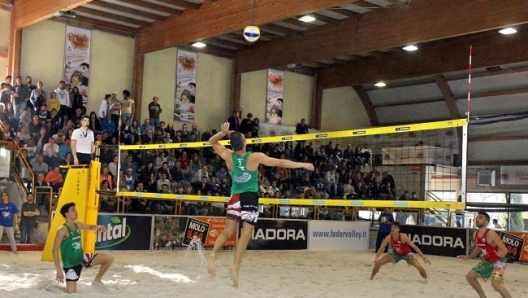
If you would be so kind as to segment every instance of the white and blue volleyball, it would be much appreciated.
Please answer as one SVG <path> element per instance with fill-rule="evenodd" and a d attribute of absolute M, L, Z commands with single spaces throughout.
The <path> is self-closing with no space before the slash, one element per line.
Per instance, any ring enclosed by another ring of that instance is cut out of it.
<path fill-rule="evenodd" d="M 258 40 L 260 36 L 260 29 L 256 26 L 246 26 L 244 29 L 243 34 L 245 39 L 249 42 L 254 42 Z"/>

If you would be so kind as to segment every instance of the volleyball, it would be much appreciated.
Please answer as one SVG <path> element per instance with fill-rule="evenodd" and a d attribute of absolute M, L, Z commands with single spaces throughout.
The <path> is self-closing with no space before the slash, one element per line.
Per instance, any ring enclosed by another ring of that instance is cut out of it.
<path fill-rule="evenodd" d="M 254 42 L 258 40 L 260 36 L 260 29 L 256 26 L 246 26 L 243 31 L 244 38 L 249 42 Z"/>

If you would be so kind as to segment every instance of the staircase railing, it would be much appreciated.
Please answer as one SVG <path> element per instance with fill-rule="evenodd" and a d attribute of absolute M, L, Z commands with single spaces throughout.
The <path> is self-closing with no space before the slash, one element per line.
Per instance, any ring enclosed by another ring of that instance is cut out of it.
<path fill-rule="evenodd" d="M 27 195 L 34 186 L 35 184 L 35 175 L 27 158 L 27 151 L 19 146 L 19 145 L 11 141 L 11 156 L 12 154 L 11 162 L 12 178 L 17 184 L 21 192 L 21 194 L 25 202 Z"/>

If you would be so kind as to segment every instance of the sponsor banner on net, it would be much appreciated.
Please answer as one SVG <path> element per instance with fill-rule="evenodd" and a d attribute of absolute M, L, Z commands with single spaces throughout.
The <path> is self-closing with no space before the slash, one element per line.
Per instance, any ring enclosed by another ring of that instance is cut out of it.
<path fill-rule="evenodd" d="M 248 245 L 248 249 L 257 250 L 289 250 L 308 249 L 308 241 L 307 237 L 308 233 L 308 221 L 304 220 L 293 220 L 271 219 L 259 219 L 252 234 L 250 243 Z"/>
<path fill-rule="evenodd" d="M 508 252 L 506 256 L 510 262 L 528 262 L 528 236 L 521 232 L 516 232 L 504 231 L 502 232 L 498 232 L 501 239 L 507 248 Z"/>
<path fill-rule="evenodd" d="M 367 222 L 330 221 L 318 221 L 314 220 L 309 222 L 309 228 L 308 241 L 310 250 L 364 250 L 368 249 L 369 240 L 370 234 L 369 223 Z"/>
<path fill-rule="evenodd" d="M 402 225 L 401 229 L 401 233 L 407 234 L 413 243 L 421 249 L 424 254 L 438 255 L 443 256 L 450 256 L 455 257 L 459 255 L 466 255 L 467 238 L 466 229 L 432 227 L 422 226 Z"/>
<path fill-rule="evenodd" d="M 151 234 L 152 220 L 152 216 L 129 215 L 107 214 L 99 214 L 97 223 L 106 227 L 106 232 L 97 231 L 95 250 L 150 250 Z"/>

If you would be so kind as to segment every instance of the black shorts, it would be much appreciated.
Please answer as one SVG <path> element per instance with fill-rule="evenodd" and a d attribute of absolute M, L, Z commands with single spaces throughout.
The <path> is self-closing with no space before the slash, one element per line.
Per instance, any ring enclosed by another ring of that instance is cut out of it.
<path fill-rule="evenodd" d="M 252 225 L 256 225 L 258 218 L 259 214 L 258 209 L 259 202 L 258 204 L 259 197 L 257 192 L 247 192 L 233 195 L 230 200 L 228 204 L 228 208 L 226 218 L 237 221 L 244 221 Z"/>
<path fill-rule="evenodd" d="M 77 266 L 69 268 L 64 268 L 65 276 L 66 281 L 73 281 L 75 282 L 79 280 L 81 273 L 82 269 L 82 265 L 81 264 L 77 265 Z"/>
<path fill-rule="evenodd" d="M 95 253 L 88 253 L 84 254 L 83 259 L 79 265 L 69 268 L 64 268 L 65 276 L 66 281 L 78 281 L 80 277 L 81 273 L 83 267 L 88 268 L 92 267 L 92 262 L 95 258 L 98 255 Z"/>
<path fill-rule="evenodd" d="M 92 154 L 81 153 L 77 153 L 77 157 L 80 165 L 83 164 L 87 164 L 89 165 L 92 159 Z"/>

